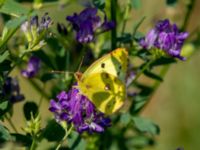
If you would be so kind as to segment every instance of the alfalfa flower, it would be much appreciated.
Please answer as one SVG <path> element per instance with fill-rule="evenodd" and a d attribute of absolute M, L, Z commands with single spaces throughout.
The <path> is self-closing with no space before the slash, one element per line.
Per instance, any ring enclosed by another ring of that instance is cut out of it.
<path fill-rule="evenodd" d="M 48 33 L 48 30 L 52 23 L 52 21 L 50 17 L 49 18 L 48 13 L 45 13 L 41 18 L 41 20 L 40 21 L 38 15 L 32 16 L 29 21 L 24 22 L 21 26 L 21 30 L 24 32 L 25 36 L 27 39 L 29 46 L 28 44 L 28 49 L 34 50 L 38 50 L 39 49 L 43 46 L 45 45 L 44 39 Z"/>
<path fill-rule="evenodd" d="M 34 56 L 32 56 L 29 60 L 28 64 L 26 69 L 22 70 L 21 73 L 24 77 L 31 78 L 35 76 L 38 72 L 40 68 L 40 59 L 38 57 Z"/>
<path fill-rule="evenodd" d="M 115 23 L 112 21 L 107 21 L 107 19 L 105 15 L 104 20 L 102 23 L 100 16 L 97 15 L 97 11 L 98 12 L 96 8 L 87 8 L 80 12 L 80 14 L 74 13 L 73 16 L 67 16 L 67 21 L 69 21 L 72 25 L 74 31 L 75 29 L 76 33 L 76 40 L 81 43 L 88 43 L 93 41 L 94 40 L 94 36 L 96 29 L 101 30 L 101 32 L 104 32 L 112 29 L 115 27 Z"/>
<path fill-rule="evenodd" d="M 8 77 L 7 77 L 4 82 L 2 86 L 2 87 L 0 95 L 1 100 L 2 99 L 7 99 L 12 103 L 20 102 L 21 101 L 25 99 L 23 98 L 25 98 L 23 94 L 20 93 L 20 89 L 18 81 L 16 78 Z"/>
<path fill-rule="evenodd" d="M 178 58 L 182 60 L 185 60 L 185 58 L 181 56 L 181 50 L 185 40 L 188 36 L 188 33 L 186 32 L 180 32 L 177 27 L 176 24 L 170 24 L 169 20 L 167 19 L 163 20 L 161 20 L 156 24 L 154 28 L 149 31 L 146 36 L 140 40 L 140 44 L 143 48 L 148 49 L 159 49 L 163 51 L 167 54 L 173 57 Z"/>
<path fill-rule="evenodd" d="M 104 131 L 106 127 L 110 126 L 111 120 L 102 113 L 98 111 L 92 103 L 84 96 L 79 93 L 79 90 L 74 87 L 67 93 L 64 91 L 57 95 L 57 99 L 56 100 L 52 99 L 50 102 L 50 105 L 49 110 L 54 113 L 56 121 L 65 121 L 70 124 L 71 123 L 72 123 L 77 131 L 77 132 L 81 133 L 85 131 L 90 132 L 88 133 L 98 132 L 102 132 Z"/>

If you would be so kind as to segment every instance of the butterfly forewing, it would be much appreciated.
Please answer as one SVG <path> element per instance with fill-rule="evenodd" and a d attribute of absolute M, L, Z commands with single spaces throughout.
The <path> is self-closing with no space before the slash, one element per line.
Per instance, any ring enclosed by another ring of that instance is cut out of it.
<path fill-rule="evenodd" d="M 128 54 L 125 48 L 119 48 L 102 57 L 93 63 L 83 74 L 83 78 L 87 76 L 92 74 L 105 72 L 109 74 L 111 74 L 117 77 L 123 82 L 125 82 L 126 73 L 127 69 L 128 58 Z"/>

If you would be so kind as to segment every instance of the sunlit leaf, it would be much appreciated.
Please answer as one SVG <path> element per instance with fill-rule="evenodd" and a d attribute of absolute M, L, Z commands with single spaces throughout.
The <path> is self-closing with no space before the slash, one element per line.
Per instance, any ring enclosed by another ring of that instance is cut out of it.
<path fill-rule="evenodd" d="M 28 8 L 24 7 L 19 3 L 13 0 L 3 0 L 2 4 L 0 4 L 0 12 L 3 13 L 17 17 L 21 16 L 22 15 L 27 15 L 30 11 Z"/>
<path fill-rule="evenodd" d="M 0 55 L 0 63 L 1 63 L 9 56 L 9 52 L 7 51 L 4 52 L 4 53 Z"/>
<path fill-rule="evenodd" d="M 1 40 L 0 43 L 0 52 L 3 50 L 1 49 L 7 42 L 17 30 L 20 26 L 26 19 L 26 16 L 24 16 L 22 17 L 13 19 L 13 20 L 8 21 L 4 27 Z"/>

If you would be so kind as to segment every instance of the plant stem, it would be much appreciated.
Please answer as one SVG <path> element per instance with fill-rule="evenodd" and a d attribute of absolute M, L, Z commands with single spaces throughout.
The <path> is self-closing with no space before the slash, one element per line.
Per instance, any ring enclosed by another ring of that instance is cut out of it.
<path fill-rule="evenodd" d="M 116 14 L 117 0 L 111 0 L 111 4 L 110 8 L 111 6 L 110 12 L 111 10 L 110 14 L 111 12 L 111 20 L 115 22 L 116 26 L 115 28 L 111 30 L 111 47 L 113 51 L 116 47 L 116 43 L 117 33 L 117 29 L 116 31 L 117 27 L 117 23 Z"/>
<path fill-rule="evenodd" d="M 12 71 L 22 60 L 26 54 L 26 53 L 25 51 L 22 55 L 17 61 L 6 74 L 7 77 Z"/>
<path fill-rule="evenodd" d="M 144 72 L 145 70 L 146 72 L 146 68 L 147 70 L 150 65 L 154 60 L 153 58 L 152 60 L 151 60 L 145 64 L 142 68 L 142 69 L 135 77 L 133 81 L 133 82 L 137 81 L 137 80 Z"/>
<path fill-rule="evenodd" d="M 57 145 L 55 150 L 59 150 L 59 149 L 64 141 L 69 135 L 71 132 L 73 128 L 73 125 L 71 125 L 71 126 L 67 132 L 66 133 L 62 140 L 57 144 L 59 145 Z"/>
<path fill-rule="evenodd" d="M 44 98 L 44 96 L 42 92 L 41 91 L 41 96 L 39 101 L 38 104 L 39 109 L 40 108 L 43 100 Z M 46 84 L 44 83 L 43 83 L 43 89 L 47 89 L 45 88 Z"/>
<path fill-rule="evenodd" d="M 155 82 L 152 87 L 153 91 L 150 96 L 149 99 L 149 100 L 147 100 L 142 109 L 144 110 L 145 106 L 147 106 L 150 101 L 150 99 L 151 99 L 157 90 L 161 83 L 161 81 L 157 81 L 159 80 L 155 81 Z M 166 65 L 165 67 L 164 65 L 160 72 L 159 76 L 162 78 L 164 78 L 166 75 L 170 67 L 170 65 Z"/>
<path fill-rule="evenodd" d="M 191 16 L 191 14 L 195 5 L 195 1 L 197 0 L 191 0 L 189 4 L 187 6 L 187 10 L 184 20 L 183 25 L 181 29 L 181 30 L 185 30 L 189 22 L 189 20 Z"/>
<path fill-rule="evenodd" d="M 10 117 L 6 115 L 8 114 L 5 114 L 5 116 L 5 117 L 8 122 L 12 128 L 16 133 L 18 133 L 17 129 L 13 123 Z"/>
<path fill-rule="evenodd" d="M 33 139 L 30 150 L 35 150 L 36 146 L 36 141 L 34 136 Z"/>

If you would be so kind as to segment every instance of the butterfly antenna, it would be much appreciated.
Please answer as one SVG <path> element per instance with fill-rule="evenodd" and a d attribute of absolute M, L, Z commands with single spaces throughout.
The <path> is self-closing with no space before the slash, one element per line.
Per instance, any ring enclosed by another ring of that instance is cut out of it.
<path fill-rule="evenodd" d="M 69 73 L 70 74 L 74 74 L 74 72 L 65 71 L 53 70 L 52 69 L 51 73 L 62 74 Z"/>
<path fill-rule="evenodd" d="M 85 56 L 83 56 L 80 63 L 78 67 L 78 71 L 76 72 L 80 72 L 81 67 L 83 63 L 84 57 Z"/>

